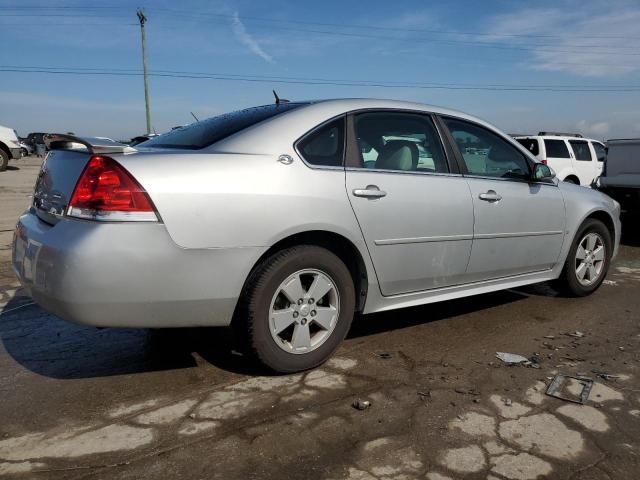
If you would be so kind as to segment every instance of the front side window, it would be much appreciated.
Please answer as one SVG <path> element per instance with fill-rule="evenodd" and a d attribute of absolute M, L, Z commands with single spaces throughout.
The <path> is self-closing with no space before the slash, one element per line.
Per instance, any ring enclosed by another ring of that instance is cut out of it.
<path fill-rule="evenodd" d="M 593 147 L 596 154 L 597 160 L 598 162 L 602 162 L 604 161 L 606 156 L 606 152 L 605 147 L 601 144 L 596 142 L 592 142 Z"/>
<path fill-rule="evenodd" d="M 325 125 L 309 134 L 298 143 L 298 149 L 303 158 L 311 165 L 322 166 L 334 166 L 338 167 L 343 165 L 344 147 L 345 118 L 341 117 Z"/>
<path fill-rule="evenodd" d="M 580 161 L 592 161 L 592 156 L 588 144 L 589 143 L 585 141 L 573 140 L 568 141 L 571 145 L 575 155 L 576 159 Z"/>
<path fill-rule="evenodd" d="M 398 112 L 368 112 L 355 115 L 355 128 L 360 158 L 360 167 L 382 170 L 405 171 L 437 173 L 445 173 L 449 171 L 444 151 L 434 124 L 430 116 L 421 114 Z"/>
<path fill-rule="evenodd" d="M 465 164 L 468 174 L 480 176 L 523 179 L 528 178 L 530 173 L 530 167 L 524 155 L 514 146 L 498 135 L 487 129 L 466 121 L 450 118 L 443 118 L 456 144 Z"/>

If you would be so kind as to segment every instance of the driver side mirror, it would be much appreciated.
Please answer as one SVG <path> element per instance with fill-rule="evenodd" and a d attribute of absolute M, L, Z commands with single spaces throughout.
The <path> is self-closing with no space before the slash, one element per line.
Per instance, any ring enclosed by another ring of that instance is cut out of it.
<path fill-rule="evenodd" d="M 552 180 L 555 176 L 555 172 L 547 165 L 540 163 L 536 163 L 533 170 L 532 179 L 534 181 L 539 181 Z"/>

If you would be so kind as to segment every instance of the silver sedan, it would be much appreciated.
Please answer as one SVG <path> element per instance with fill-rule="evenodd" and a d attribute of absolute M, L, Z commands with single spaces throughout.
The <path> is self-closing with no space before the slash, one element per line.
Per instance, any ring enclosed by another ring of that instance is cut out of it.
<path fill-rule="evenodd" d="M 106 139 L 52 135 L 48 137 L 49 153 L 37 180 L 33 204 L 17 223 L 13 252 L 13 270 L 41 307 L 69 321 L 104 327 L 166 327 L 233 326 L 249 352 L 275 372 L 293 372 L 318 366 L 328 358 L 348 332 L 354 312 L 371 313 L 462 297 L 552 280 L 565 293 L 584 297 L 599 287 L 618 248 L 620 236 L 619 204 L 597 191 L 557 181 L 548 166 L 538 163 L 517 142 L 482 120 L 461 113 L 420 104 L 383 100 L 356 99 L 274 104 L 229 113 L 174 130 L 131 148 Z"/>

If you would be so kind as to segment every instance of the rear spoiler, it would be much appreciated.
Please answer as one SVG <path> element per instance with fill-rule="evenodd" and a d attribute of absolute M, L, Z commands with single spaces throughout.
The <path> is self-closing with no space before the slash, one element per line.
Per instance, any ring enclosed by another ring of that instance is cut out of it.
<path fill-rule="evenodd" d="M 44 142 L 47 148 L 51 150 L 76 150 L 86 148 L 88 152 L 93 154 L 108 153 L 132 153 L 137 152 L 137 149 L 110 139 L 97 137 L 78 137 L 73 135 L 63 134 L 46 134 L 44 137 Z"/>

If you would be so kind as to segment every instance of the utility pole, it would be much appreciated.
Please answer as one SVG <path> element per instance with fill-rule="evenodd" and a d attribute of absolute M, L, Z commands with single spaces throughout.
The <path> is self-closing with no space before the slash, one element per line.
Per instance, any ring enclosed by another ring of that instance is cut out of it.
<path fill-rule="evenodd" d="M 143 64 L 144 88 L 145 99 L 146 117 L 146 131 L 147 135 L 151 133 L 150 108 L 148 88 L 147 71 L 147 58 L 146 51 L 145 28 L 145 24 L 147 20 L 146 16 L 144 14 L 142 9 L 137 9 L 137 15 L 140 23 L 141 31 L 142 52 Z"/>

